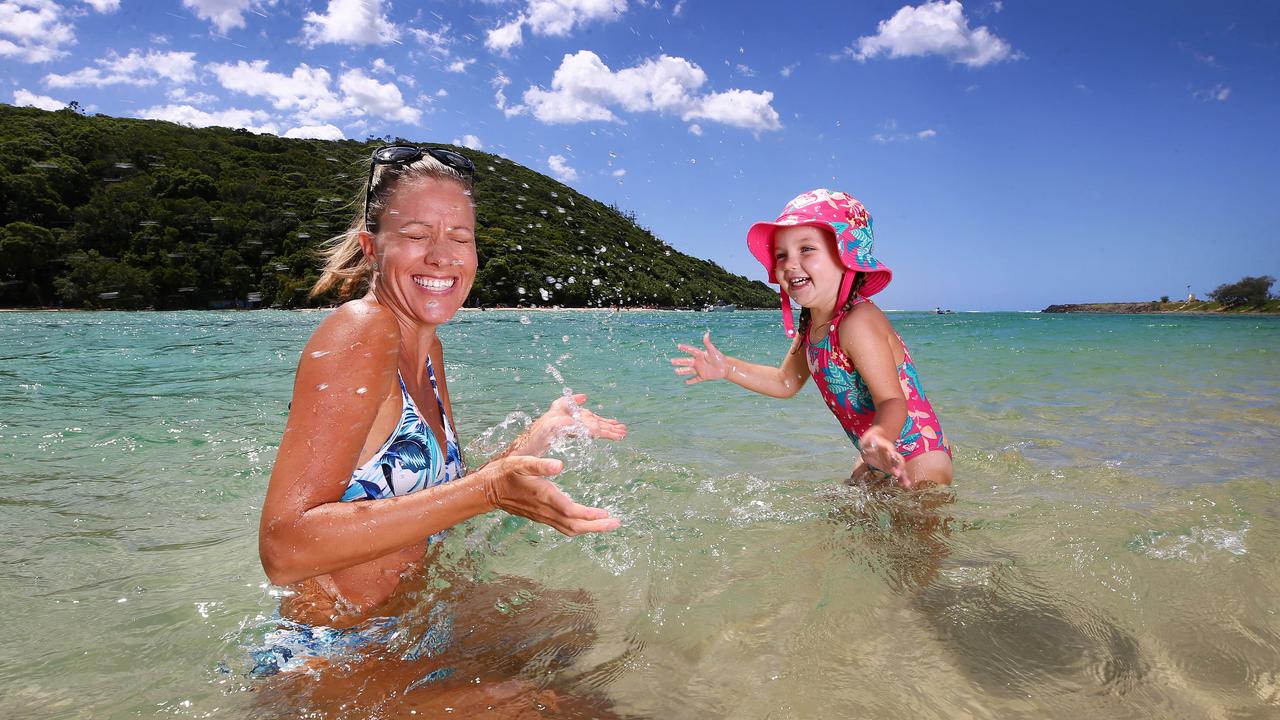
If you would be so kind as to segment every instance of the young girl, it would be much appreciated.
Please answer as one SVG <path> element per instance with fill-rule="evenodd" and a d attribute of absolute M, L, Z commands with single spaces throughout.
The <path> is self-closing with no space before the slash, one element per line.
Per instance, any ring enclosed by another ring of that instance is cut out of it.
<path fill-rule="evenodd" d="M 749 251 L 765 266 L 770 281 L 780 285 L 782 312 L 787 335 L 796 338 L 779 368 L 753 364 L 723 354 L 704 336 L 705 350 L 681 344 L 677 347 L 690 356 L 671 359 L 678 375 L 691 375 L 686 384 L 724 378 L 755 392 L 779 398 L 793 397 L 812 374 L 822 395 L 861 455 L 849 479 L 859 482 L 891 477 L 903 487 L 950 484 L 952 476 L 951 450 L 907 350 L 884 313 L 868 299 L 887 286 L 893 273 L 873 257 L 872 219 L 862 204 L 846 193 L 817 189 L 793 198 L 774 222 L 757 222 L 748 232 Z M 794 328 L 790 304 L 792 298 L 803 307 L 798 334 Z"/>

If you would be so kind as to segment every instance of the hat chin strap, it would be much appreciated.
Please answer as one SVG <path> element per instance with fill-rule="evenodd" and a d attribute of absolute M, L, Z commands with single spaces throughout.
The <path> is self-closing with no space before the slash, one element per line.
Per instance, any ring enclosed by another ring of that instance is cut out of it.
<path fill-rule="evenodd" d="M 856 275 L 856 271 L 850 270 L 846 270 L 843 276 L 835 307 L 837 312 L 849 298 Z"/>
<path fill-rule="evenodd" d="M 787 337 L 791 338 L 796 336 L 790 298 L 785 290 L 780 289 L 781 303 L 783 322 Z"/>

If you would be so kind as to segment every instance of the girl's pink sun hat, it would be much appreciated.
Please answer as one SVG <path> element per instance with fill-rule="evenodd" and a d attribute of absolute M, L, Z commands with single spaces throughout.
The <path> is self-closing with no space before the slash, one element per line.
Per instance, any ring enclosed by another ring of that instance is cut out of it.
<path fill-rule="evenodd" d="M 802 194 L 790 201 L 774 222 L 756 222 L 748 231 L 747 242 L 750 253 L 765 266 L 769 282 L 780 285 L 783 320 L 788 337 L 794 337 L 795 332 L 789 296 L 774 272 L 773 235 L 778 227 L 813 226 L 833 231 L 839 258 L 848 271 L 844 275 L 835 307 L 840 307 L 847 300 L 857 271 L 865 274 L 865 280 L 860 292 L 864 297 L 878 293 L 888 285 L 892 277 L 892 271 L 872 256 L 874 239 L 872 218 L 862 204 L 847 193 L 819 188 Z"/>

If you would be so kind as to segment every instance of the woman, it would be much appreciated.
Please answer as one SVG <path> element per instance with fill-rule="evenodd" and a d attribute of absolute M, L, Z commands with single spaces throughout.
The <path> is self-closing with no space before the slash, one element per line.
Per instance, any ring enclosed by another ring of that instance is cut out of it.
<path fill-rule="evenodd" d="M 624 438 L 626 426 L 576 407 L 586 396 L 558 400 L 509 449 L 477 470 L 467 473 L 455 433 L 438 327 L 449 320 L 466 300 L 477 270 L 471 161 L 448 149 L 391 146 L 374 151 L 362 215 L 331 245 L 316 293 L 338 286 L 346 293 L 367 284 L 364 296 L 344 304 L 321 323 L 305 347 L 297 371 L 291 409 L 263 507 L 260 529 L 260 557 L 270 581 L 291 588 L 280 609 L 286 619 L 306 625 L 350 626 L 370 616 L 394 614 L 385 606 L 406 573 L 419 565 L 432 536 L 474 516 L 499 509 L 546 524 L 567 535 L 614 530 L 619 524 L 605 510 L 577 504 L 546 479 L 563 468 L 558 460 L 540 458 L 558 433 L 574 425 L 596 437 Z"/>

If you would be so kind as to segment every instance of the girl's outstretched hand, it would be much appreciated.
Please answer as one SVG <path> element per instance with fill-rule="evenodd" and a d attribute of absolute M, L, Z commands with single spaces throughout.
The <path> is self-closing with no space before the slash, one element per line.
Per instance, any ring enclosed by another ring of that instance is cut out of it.
<path fill-rule="evenodd" d="M 488 473 L 484 483 L 485 498 L 492 507 L 550 526 L 565 535 L 572 536 L 590 532 L 602 532 L 616 529 L 621 525 L 618 520 L 610 517 L 607 510 L 578 504 L 545 477 L 560 473 L 564 464 L 559 460 L 519 455 L 499 459 L 485 466 L 480 472 Z"/>
<path fill-rule="evenodd" d="M 704 334 L 703 342 L 705 349 L 701 349 L 683 344 L 678 344 L 677 348 L 692 357 L 680 357 L 671 359 L 671 364 L 676 367 L 674 372 L 678 375 L 693 375 L 684 382 L 689 385 L 706 380 L 724 379 L 728 372 L 728 362 L 723 354 L 711 342 L 709 331 Z"/>
<path fill-rule="evenodd" d="M 549 447 L 561 433 L 584 433 L 593 438 L 603 438 L 611 440 L 619 440 L 625 437 L 627 432 L 627 426 L 615 419 L 602 417 L 582 406 L 587 400 L 585 393 L 559 397 L 552 405 L 550 409 L 533 423 L 531 441 L 525 451 L 531 448 L 544 450 Z"/>
<path fill-rule="evenodd" d="M 878 480 L 887 476 L 893 478 L 895 483 L 905 488 L 912 487 L 912 482 L 906 469 L 904 457 L 896 450 L 895 444 L 882 429 L 873 425 L 859 439 L 861 454 L 860 462 L 856 465 L 849 479 L 854 482 L 865 482 Z"/>

